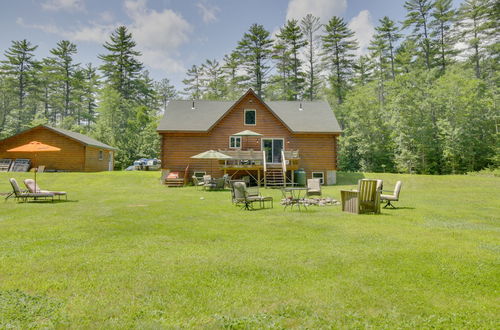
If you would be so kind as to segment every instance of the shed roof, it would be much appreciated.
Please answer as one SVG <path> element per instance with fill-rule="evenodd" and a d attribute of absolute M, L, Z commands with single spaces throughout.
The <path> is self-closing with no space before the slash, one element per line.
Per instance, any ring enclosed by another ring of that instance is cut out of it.
<path fill-rule="evenodd" d="M 9 137 L 3 140 L 9 139 L 15 136 L 28 132 L 37 128 L 42 127 L 69 138 L 86 145 L 104 149 L 109 150 L 117 150 L 117 149 L 85 135 L 75 132 L 59 128 L 53 127 L 46 125 L 39 125 L 23 131 L 19 133 Z"/>
<path fill-rule="evenodd" d="M 111 150 L 117 150 L 117 149 L 85 135 L 75 132 L 67 130 L 60 128 L 53 127 L 46 125 L 40 125 L 42 126 L 49 129 L 68 137 L 84 144 L 87 145 L 99 148 Z"/>
<path fill-rule="evenodd" d="M 158 132 L 172 131 L 203 132 L 207 131 L 219 120 L 239 101 L 214 101 L 198 100 L 194 101 L 184 100 L 174 100 L 169 102 L 165 110 L 165 113 L 157 129 Z M 260 98 L 258 99 L 292 131 L 298 133 L 340 133 L 341 129 L 337 121 L 333 112 L 327 102 L 323 101 L 276 101 L 264 102 Z M 251 89 L 249 92 L 255 95 Z"/>

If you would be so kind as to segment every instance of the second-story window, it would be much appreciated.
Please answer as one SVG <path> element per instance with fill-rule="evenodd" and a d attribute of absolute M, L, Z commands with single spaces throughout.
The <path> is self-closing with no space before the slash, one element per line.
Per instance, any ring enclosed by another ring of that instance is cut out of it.
<path fill-rule="evenodd" d="M 244 124 L 247 125 L 256 125 L 256 110 L 250 109 L 246 109 L 244 113 Z"/>

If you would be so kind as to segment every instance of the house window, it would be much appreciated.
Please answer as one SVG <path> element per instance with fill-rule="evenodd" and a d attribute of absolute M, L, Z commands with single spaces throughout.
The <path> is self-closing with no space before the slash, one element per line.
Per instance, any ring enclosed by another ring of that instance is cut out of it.
<path fill-rule="evenodd" d="M 98 160 L 99 158 L 99 160 L 103 160 L 103 151 L 101 150 L 99 150 Z"/>
<path fill-rule="evenodd" d="M 229 141 L 229 148 L 238 149 L 242 148 L 241 147 L 241 137 L 239 136 L 230 136 Z"/>
<path fill-rule="evenodd" d="M 244 124 L 247 125 L 256 125 L 256 110 L 246 109 L 244 112 Z"/>
<path fill-rule="evenodd" d="M 320 183 L 323 184 L 324 184 L 324 172 L 312 172 L 312 177 L 313 179 L 316 178 L 320 179 Z"/>
<path fill-rule="evenodd" d="M 192 174 L 199 179 L 203 179 L 203 176 L 206 175 L 206 172 L 202 171 L 204 172 L 198 171 L 196 171 Z"/>

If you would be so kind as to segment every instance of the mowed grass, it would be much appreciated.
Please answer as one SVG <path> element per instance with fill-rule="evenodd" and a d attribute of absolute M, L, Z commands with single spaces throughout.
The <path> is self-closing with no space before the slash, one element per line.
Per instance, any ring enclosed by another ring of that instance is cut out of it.
<path fill-rule="evenodd" d="M 282 194 L 277 190 L 262 190 L 262 194 L 275 196 L 275 209 L 244 211 L 230 203 L 230 192 L 206 192 L 192 188 L 169 188 L 159 185 L 159 172 L 114 172 L 110 173 L 43 173 L 37 179 L 42 188 L 67 190 L 70 201 L 55 203 L 16 203 L 12 200 L 0 203 L 0 327 L 153 328 L 169 327 L 291 328 L 499 328 L 500 240 L 500 178 L 477 176 L 419 176 L 384 174 L 339 174 L 339 186 L 324 187 L 322 195 L 340 199 L 340 189 L 352 188 L 360 177 L 384 179 L 385 189 L 391 189 L 397 180 L 403 180 L 400 209 L 382 211 L 382 215 L 353 215 L 341 212 L 341 206 L 310 207 L 308 212 L 284 211 L 278 202 Z M 10 191 L 8 177 L 15 176 L 20 183 L 29 173 L 0 173 L 0 192 Z"/>

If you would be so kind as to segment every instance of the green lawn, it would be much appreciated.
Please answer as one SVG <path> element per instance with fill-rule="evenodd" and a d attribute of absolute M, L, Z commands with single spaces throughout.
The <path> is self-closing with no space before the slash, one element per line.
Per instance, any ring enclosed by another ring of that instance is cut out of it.
<path fill-rule="evenodd" d="M 481 176 L 419 176 L 384 174 L 363 174 L 367 177 L 383 178 L 386 189 L 392 187 L 397 179 L 404 180 L 399 210 L 382 210 L 382 215 L 353 215 L 341 212 L 340 206 L 310 207 L 308 212 L 288 211 L 276 202 L 274 209 L 243 211 L 230 204 L 230 192 L 203 192 L 192 188 L 169 188 L 159 185 L 159 172 L 115 172 L 93 174 L 71 173 L 41 174 L 38 181 L 43 188 L 68 190 L 70 201 L 57 203 L 30 203 L 0 202 L 0 328 L 37 326 L 44 327 L 121 328 L 195 327 L 262 328 L 270 327 L 337 328 L 498 328 L 500 324 L 499 290 L 500 278 L 500 178 Z M 324 195 L 340 199 L 339 189 L 352 188 L 361 174 L 339 174 L 339 185 L 324 188 Z M 0 173 L 0 192 L 8 192 L 11 173 Z M 262 190 L 263 194 L 271 194 L 278 200 L 281 192 L 274 190 Z M 14 173 L 19 182 L 31 174 Z"/>

